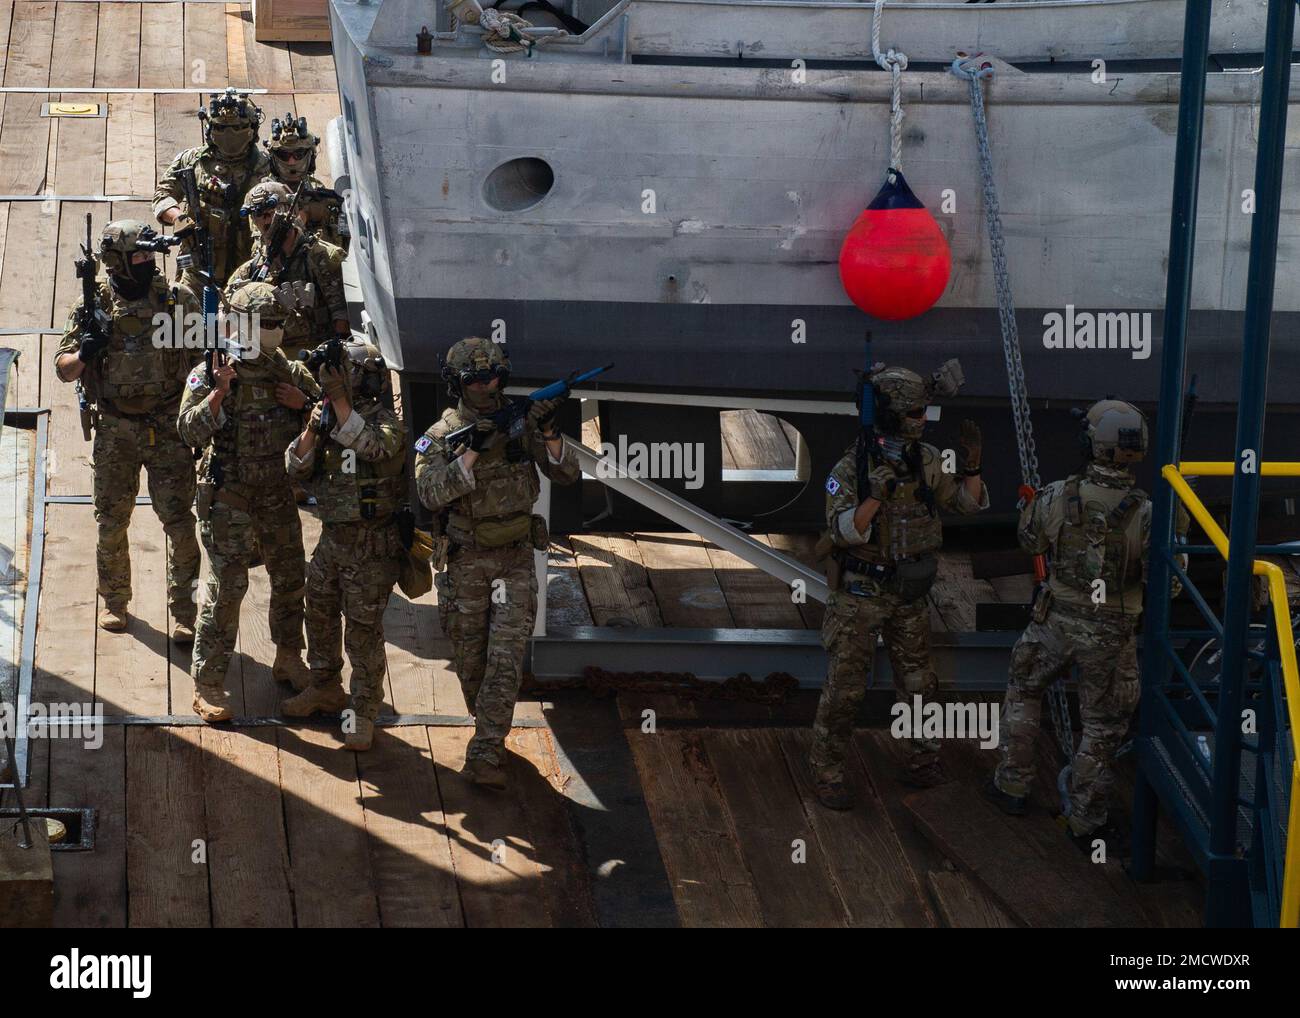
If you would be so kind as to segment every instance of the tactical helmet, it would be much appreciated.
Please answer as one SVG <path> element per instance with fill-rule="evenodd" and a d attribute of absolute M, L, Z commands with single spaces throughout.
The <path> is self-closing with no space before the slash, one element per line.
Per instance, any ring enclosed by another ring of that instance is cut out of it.
<path fill-rule="evenodd" d="M 375 345 L 363 340 L 354 340 L 347 343 L 345 348 L 350 368 L 350 381 L 352 392 L 359 397 L 371 399 L 381 399 L 390 389 L 390 375 L 381 351 Z"/>
<path fill-rule="evenodd" d="M 258 128 L 263 118 L 263 113 L 249 97 L 247 93 L 242 93 L 229 86 L 222 93 L 212 94 L 207 110 L 200 106 L 198 116 L 203 123 L 205 143 L 229 159 L 235 159 L 246 153 L 256 142 Z"/>
<path fill-rule="evenodd" d="M 243 357 L 254 357 L 261 352 L 271 353 L 281 345 L 283 338 L 283 328 L 288 312 L 280 300 L 275 288 L 266 282 L 251 281 L 238 288 L 230 297 L 228 303 L 232 315 L 238 343 L 244 349 Z"/>
<path fill-rule="evenodd" d="M 470 337 L 457 342 L 448 352 L 442 370 L 442 376 L 448 383 L 452 397 L 461 398 L 463 386 L 474 382 L 486 382 L 495 377 L 499 378 L 501 388 L 506 385 L 510 371 L 510 364 L 505 347 L 480 337 Z"/>
<path fill-rule="evenodd" d="M 240 210 L 242 216 L 248 217 L 278 210 L 287 210 L 292 203 L 292 196 L 287 187 L 281 182 L 272 180 L 264 180 L 250 189 Z"/>
<path fill-rule="evenodd" d="M 295 117 L 290 113 L 286 113 L 283 119 L 273 119 L 271 127 L 271 138 L 264 142 L 273 164 L 275 176 L 280 180 L 295 183 L 307 177 L 315 168 L 317 147 L 320 139 L 308 131 L 305 117 Z"/>
<path fill-rule="evenodd" d="M 124 219 L 109 222 L 102 231 L 99 246 L 99 257 L 106 271 L 119 276 L 130 276 L 130 255 L 141 250 L 156 251 L 156 247 L 152 246 L 158 239 L 158 235 L 149 225 L 136 220 Z"/>
<path fill-rule="evenodd" d="M 1133 404 L 1108 398 L 1093 404 L 1082 418 L 1083 431 L 1082 444 L 1090 460 L 1107 465 L 1124 465 L 1142 460 L 1146 453 L 1149 441 L 1148 425 L 1144 415 Z"/>
<path fill-rule="evenodd" d="M 919 438 L 924 428 L 925 411 L 928 401 L 928 389 L 926 381 L 918 374 L 908 369 L 899 367 L 886 367 L 871 374 L 871 383 L 874 391 L 877 429 L 881 434 L 912 439 Z"/>

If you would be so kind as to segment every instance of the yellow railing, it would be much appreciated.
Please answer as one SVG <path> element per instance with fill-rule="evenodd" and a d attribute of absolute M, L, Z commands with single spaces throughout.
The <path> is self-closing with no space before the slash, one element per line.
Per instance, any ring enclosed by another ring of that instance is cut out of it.
<path fill-rule="evenodd" d="M 1281 569 L 1272 563 L 1255 559 L 1252 573 L 1266 577 L 1277 635 L 1293 748 L 1293 765 L 1280 926 L 1293 927 L 1300 925 L 1300 775 L 1300 691 L 1300 678 L 1284 578 Z M 1182 462 L 1176 467 L 1171 464 L 1163 467 L 1162 474 L 1226 561 L 1229 553 L 1229 539 L 1185 480 L 1185 476 L 1233 476 L 1235 463 L 1230 462 Z M 1300 463 L 1259 463 L 1260 476 L 1300 476 Z"/>

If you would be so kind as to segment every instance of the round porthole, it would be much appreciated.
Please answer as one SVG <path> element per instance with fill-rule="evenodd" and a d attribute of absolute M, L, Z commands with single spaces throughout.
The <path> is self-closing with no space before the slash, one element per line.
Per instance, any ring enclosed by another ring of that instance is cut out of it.
<path fill-rule="evenodd" d="M 495 168 L 488 176 L 484 184 L 484 198 L 488 205 L 499 211 L 514 212 L 526 210 L 539 204 L 550 191 L 554 183 L 554 172 L 548 163 L 537 157 L 523 157 L 510 160 Z"/>

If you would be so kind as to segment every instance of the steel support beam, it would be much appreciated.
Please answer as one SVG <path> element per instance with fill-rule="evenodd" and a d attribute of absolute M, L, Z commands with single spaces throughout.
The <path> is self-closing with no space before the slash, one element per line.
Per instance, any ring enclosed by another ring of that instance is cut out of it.
<path fill-rule="evenodd" d="M 1255 179 L 1256 210 L 1252 223 L 1236 440 L 1236 469 L 1233 475 L 1220 703 L 1215 732 L 1215 763 L 1211 793 L 1210 858 L 1235 861 L 1237 853 L 1237 802 L 1240 790 L 1241 713 L 1246 660 L 1246 642 L 1252 608 L 1252 571 L 1256 548 L 1265 408 L 1286 137 L 1292 39 L 1294 33 L 1296 0 L 1269 0 Z M 1251 913 L 1244 861 L 1209 871 L 1206 912 L 1207 926 L 1249 925 Z"/>
<path fill-rule="evenodd" d="M 1161 380 L 1157 419 L 1156 468 L 1179 461 L 1186 355 L 1186 338 L 1192 281 L 1211 14 L 1211 5 L 1197 0 L 1187 0 L 1180 79 L 1179 114 L 1172 199 L 1167 286 L 1162 336 Z M 1155 701 L 1169 675 L 1169 665 L 1160 649 L 1160 638 L 1170 629 L 1170 569 L 1165 550 L 1172 547 L 1174 535 L 1174 504 L 1171 486 L 1158 479 L 1155 483 L 1144 629 L 1144 660 L 1139 732 L 1142 739 L 1154 739 L 1159 706 Z M 1150 879 L 1154 866 L 1158 799 L 1154 785 L 1140 767 L 1135 787 L 1131 870 L 1136 880 Z"/>

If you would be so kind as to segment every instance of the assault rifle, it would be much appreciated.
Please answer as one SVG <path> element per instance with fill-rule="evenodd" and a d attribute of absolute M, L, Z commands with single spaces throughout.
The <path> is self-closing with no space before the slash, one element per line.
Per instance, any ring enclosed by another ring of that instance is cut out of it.
<path fill-rule="evenodd" d="M 90 337 L 102 348 L 107 346 L 111 321 L 106 311 L 98 307 L 96 281 L 98 266 L 94 251 L 92 235 L 92 216 L 87 212 L 85 221 L 86 233 L 85 242 L 81 245 L 82 257 L 75 259 L 75 271 L 82 287 L 82 303 L 78 312 L 77 327 L 79 332 Z M 83 381 L 80 377 L 75 386 L 78 401 L 83 440 L 90 441 L 95 411 L 87 395 Z"/>
<path fill-rule="evenodd" d="M 343 368 L 344 349 L 342 337 L 336 333 L 311 351 L 300 351 L 299 358 L 319 381 L 320 370 L 327 365 L 340 372 Z M 328 396 L 322 395 L 318 434 L 327 435 L 333 430 L 333 413 Z M 321 463 L 323 458 L 318 458 L 317 463 Z"/>
<path fill-rule="evenodd" d="M 587 381 L 613 368 L 615 364 L 611 363 L 579 374 L 570 374 L 567 379 L 560 380 L 538 389 L 522 397 L 510 398 L 505 407 L 483 418 L 492 422 L 496 431 L 511 439 L 518 438 L 523 432 L 528 413 L 533 403 L 566 397 L 572 387 Z M 445 440 L 450 450 L 469 445 L 471 434 L 483 422 L 479 421 L 458 429 L 448 434 Z"/>
<path fill-rule="evenodd" d="M 181 233 L 181 238 L 189 241 L 189 251 L 178 257 L 178 266 L 193 272 L 202 281 L 202 310 L 205 336 L 215 335 L 215 319 L 218 311 L 220 295 L 214 273 L 212 236 L 203 216 L 194 168 L 190 166 L 177 171 L 177 178 L 184 196 L 187 213 L 194 225 Z M 214 364 L 218 356 L 224 357 L 224 353 L 210 347 L 204 352 L 208 385 L 215 385 Z"/>

